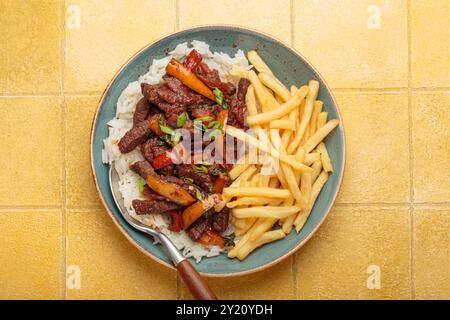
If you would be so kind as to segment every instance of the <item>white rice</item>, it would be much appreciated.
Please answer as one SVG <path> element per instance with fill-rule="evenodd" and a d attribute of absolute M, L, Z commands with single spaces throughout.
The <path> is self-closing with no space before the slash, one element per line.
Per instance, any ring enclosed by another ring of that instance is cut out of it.
<path fill-rule="evenodd" d="M 122 136 L 133 126 L 133 114 L 137 103 L 143 96 L 141 92 L 141 82 L 155 85 L 160 83 L 165 72 L 165 68 L 172 57 L 181 60 L 194 48 L 203 56 L 203 60 L 210 68 L 218 70 L 221 79 L 236 84 L 240 80 L 229 73 L 233 65 L 248 69 L 252 68 L 243 51 L 239 50 L 233 58 L 222 52 L 211 52 L 207 43 L 195 40 L 189 45 L 185 42 L 178 45 L 168 56 L 161 59 L 154 59 L 147 73 L 139 77 L 138 81 L 131 82 L 121 94 L 117 102 L 115 118 L 108 122 L 109 136 L 104 141 L 104 148 L 102 152 L 102 161 L 106 164 L 113 165 L 120 176 L 119 189 L 124 199 L 124 205 L 130 214 L 144 223 L 165 233 L 183 253 L 187 257 L 194 257 L 198 263 L 203 256 L 210 257 L 218 255 L 224 250 L 217 246 L 207 248 L 191 240 L 184 231 L 177 233 L 168 230 L 168 218 L 160 214 L 144 215 L 137 216 L 131 204 L 133 199 L 142 199 L 138 186 L 138 175 L 129 169 L 129 165 L 144 158 L 139 150 L 135 150 L 127 154 L 122 154 L 117 145 Z M 225 235 L 233 233 L 233 228 L 231 223 Z"/>

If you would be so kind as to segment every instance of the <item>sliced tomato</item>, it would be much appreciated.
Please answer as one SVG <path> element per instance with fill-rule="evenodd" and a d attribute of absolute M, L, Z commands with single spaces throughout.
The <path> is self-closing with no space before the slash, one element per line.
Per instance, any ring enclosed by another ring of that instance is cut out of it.
<path fill-rule="evenodd" d="M 186 58 L 183 63 L 186 67 L 186 68 L 192 71 L 196 69 L 198 65 L 202 60 L 202 57 L 199 52 L 194 49 L 186 56 Z"/>
<path fill-rule="evenodd" d="M 180 213 L 176 211 L 170 211 L 166 212 L 170 215 L 171 221 L 170 226 L 169 224 L 168 229 L 174 232 L 180 232 L 182 229 L 182 222 Z"/>
<path fill-rule="evenodd" d="M 155 134 L 160 137 L 161 137 L 165 134 L 161 131 L 159 124 L 159 115 L 160 114 L 156 113 L 155 114 L 149 117 L 149 124 L 148 126 L 151 131 Z"/>
<path fill-rule="evenodd" d="M 161 154 L 154 158 L 151 164 L 154 169 L 160 169 L 169 165 L 173 164 L 173 161 L 172 161 L 170 152 L 165 152 Z"/>
<path fill-rule="evenodd" d="M 214 192 L 217 193 L 221 193 L 224 187 L 226 187 L 228 182 L 228 178 L 224 176 L 220 175 L 219 175 L 214 182 Z"/>
<path fill-rule="evenodd" d="M 214 245 L 222 247 L 224 246 L 224 240 L 222 236 L 218 233 L 217 232 L 210 229 L 207 229 L 197 241 L 198 242 L 204 245 L 206 245 L 210 246 Z"/>

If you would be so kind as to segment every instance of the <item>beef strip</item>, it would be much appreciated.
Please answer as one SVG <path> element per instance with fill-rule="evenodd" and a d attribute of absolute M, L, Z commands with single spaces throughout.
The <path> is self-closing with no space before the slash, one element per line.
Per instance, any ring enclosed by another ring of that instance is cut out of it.
<path fill-rule="evenodd" d="M 155 159 L 154 158 L 161 154 L 165 153 L 166 151 L 170 151 L 170 150 L 165 144 L 165 143 L 155 136 L 153 136 L 148 138 L 148 139 L 145 143 L 141 145 L 141 149 L 142 153 L 147 161 L 151 162 Z"/>
<path fill-rule="evenodd" d="M 167 166 L 166 166 L 157 170 L 156 170 L 159 175 L 170 176 L 172 176 L 174 174 L 175 170 L 175 166 L 173 165 L 169 165 Z"/>
<path fill-rule="evenodd" d="M 197 185 L 196 184 L 187 182 L 174 176 L 170 176 L 168 175 L 166 176 L 160 176 L 160 178 L 168 182 L 176 184 L 183 188 L 186 191 L 192 196 L 195 198 L 197 197 L 197 193 L 200 193 L 204 199 L 207 195 L 208 194 Z"/>
<path fill-rule="evenodd" d="M 133 126 L 134 126 L 143 121 L 146 120 L 147 117 L 150 111 L 150 105 L 148 101 L 145 97 L 143 97 L 137 102 L 134 114 L 133 115 Z"/>
<path fill-rule="evenodd" d="M 218 105 L 211 105 L 208 103 L 202 103 L 200 104 L 192 105 L 188 106 L 188 111 L 191 113 L 194 118 L 199 118 L 208 117 L 215 118 L 217 115 L 222 109 L 222 107 Z"/>
<path fill-rule="evenodd" d="M 194 241 L 195 241 L 199 240 L 203 233 L 209 228 L 210 228 L 211 224 L 209 219 L 203 216 L 199 218 L 186 230 L 186 231 L 189 237 Z"/>
<path fill-rule="evenodd" d="M 132 205 L 135 210 L 136 214 L 140 215 L 149 214 L 161 213 L 172 210 L 175 210 L 181 207 L 177 204 L 169 201 L 163 200 L 142 200 L 136 199 L 132 201 Z"/>
<path fill-rule="evenodd" d="M 204 62 L 200 62 L 196 70 L 196 74 L 199 79 L 211 89 L 219 88 L 225 95 L 231 96 L 235 93 L 235 88 L 233 84 L 229 83 L 223 83 L 220 78 L 218 71 L 214 69 L 212 71 Z"/>
<path fill-rule="evenodd" d="M 146 199 L 151 200 L 167 200 L 165 197 L 157 193 L 146 184 L 145 186 L 144 184 L 144 189 L 142 194 L 144 195 Z"/>
<path fill-rule="evenodd" d="M 142 93 L 147 100 L 151 103 L 158 107 L 165 115 L 167 122 L 170 126 L 175 127 L 178 116 L 182 113 L 186 111 L 186 106 L 175 104 L 169 104 L 166 100 L 162 99 L 158 93 L 158 89 L 162 85 L 154 86 L 144 83 L 141 84 Z"/>
<path fill-rule="evenodd" d="M 155 175 L 155 172 L 153 168 L 150 163 L 144 160 L 142 161 L 138 161 L 134 163 L 129 167 L 138 174 L 145 180 L 147 180 L 147 177 L 150 176 Z"/>
<path fill-rule="evenodd" d="M 148 138 L 150 131 L 148 127 L 148 121 L 142 121 L 135 126 L 126 133 L 120 140 L 118 146 L 121 153 L 128 153 L 135 149 L 139 145 L 145 142 Z"/>
<path fill-rule="evenodd" d="M 176 167 L 176 175 L 181 178 L 187 177 L 188 178 L 192 179 L 196 185 L 198 185 L 204 189 L 210 192 L 213 188 L 213 180 L 210 174 L 208 173 L 201 172 L 195 169 L 194 168 L 191 164 L 181 164 Z"/>
<path fill-rule="evenodd" d="M 189 105 L 200 103 L 204 99 L 198 95 L 184 94 L 181 90 L 176 91 L 172 91 L 167 85 L 162 85 L 157 88 L 157 92 L 160 98 L 173 105 L 177 105 L 181 107 L 186 107 Z"/>
<path fill-rule="evenodd" d="M 174 77 L 166 74 L 163 78 L 167 87 L 174 93 L 182 96 L 185 101 L 176 102 L 172 102 L 177 103 L 189 105 L 203 102 L 208 100 L 203 96 L 195 92 L 181 82 L 181 81 Z M 172 103 L 170 100 L 171 98 L 166 99 L 160 95 L 163 99 L 167 101 Z"/>
<path fill-rule="evenodd" d="M 230 215 L 229 213 L 230 209 L 228 207 L 224 207 L 220 212 L 214 213 L 211 214 L 211 221 L 212 229 L 217 232 L 221 234 L 222 233 L 227 229 Z"/>
<path fill-rule="evenodd" d="M 229 116 L 227 123 L 233 126 L 241 128 L 245 128 L 245 122 L 247 107 L 246 109 L 245 99 L 246 93 L 250 83 L 249 79 L 241 78 L 238 84 L 238 90 L 236 99 L 231 102 Z"/>

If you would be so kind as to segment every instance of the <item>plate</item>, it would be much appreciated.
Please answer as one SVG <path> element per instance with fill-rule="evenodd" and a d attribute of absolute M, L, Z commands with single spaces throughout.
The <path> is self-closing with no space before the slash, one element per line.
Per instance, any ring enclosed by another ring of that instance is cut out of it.
<path fill-rule="evenodd" d="M 156 245 L 150 237 L 134 229 L 127 224 L 116 207 L 109 188 L 108 174 L 109 166 L 102 163 L 103 140 L 108 136 L 107 122 L 115 116 L 117 99 L 129 83 L 137 80 L 140 75 L 146 73 L 153 59 L 165 58 L 167 52 L 173 50 L 179 43 L 199 40 L 208 43 L 211 51 L 225 52 L 233 56 L 239 48 L 246 52 L 255 48 L 279 79 L 289 87 L 293 84 L 300 86 L 312 79 L 319 81 L 320 89 L 318 98 L 324 102 L 324 111 L 328 111 L 329 119 L 338 118 L 342 123 L 326 139 L 327 149 L 334 166 L 334 170 L 321 192 L 305 225 L 299 234 L 293 231 L 283 239 L 263 246 L 252 253 L 243 261 L 227 258 L 225 254 L 215 257 L 202 259 L 200 263 L 192 262 L 199 272 L 206 276 L 226 277 L 247 274 L 268 268 L 291 255 L 309 240 L 326 218 L 335 200 L 342 181 L 345 159 L 345 140 L 342 119 L 335 101 L 327 84 L 311 64 L 300 54 L 280 41 L 259 32 L 236 26 L 203 26 L 180 31 L 169 35 L 146 46 L 129 59 L 114 77 L 106 89 L 99 103 L 93 122 L 91 134 L 91 164 L 92 172 L 99 195 L 108 213 L 121 231 L 137 248 L 150 257 L 170 268 L 174 268 L 161 245 Z"/>

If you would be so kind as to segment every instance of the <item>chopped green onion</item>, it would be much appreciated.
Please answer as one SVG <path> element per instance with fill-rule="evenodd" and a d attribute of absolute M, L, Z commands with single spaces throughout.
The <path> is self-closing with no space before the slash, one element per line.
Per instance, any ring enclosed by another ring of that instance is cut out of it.
<path fill-rule="evenodd" d="M 182 127 L 185 123 L 188 118 L 188 116 L 187 112 L 184 112 L 182 113 L 178 116 L 176 124 L 177 124 L 177 127 Z"/>
<path fill-rule="evenodd" d="M 224 100 L 222 107 L 222 108 L 226 110 L 230 108 L 229 107 L 228 105 Z"/>
<path fill-rule="evenodd" d="M 199 200 L 203 200 L 203 196 L 201 192 L 197 189 L 196 192 L 196 198 Z"/>
<path fill-rule="evenodd" d="M 203 125 L 201 121 L 197 121 L 195 120 L 193 124 L 194 128 L 194 129 L 203 130 Z"/>
<path fill-rule="evenodd" d="M 197 163 L 204 166 L 211 166 L 212 164 L 208 162 L 204 161 L 201 161 Z"/>
<path fill-rule="evenodd" d="M 211 121 L 208 125 L 208 128 L 221 129 L 223 128 L 223 123 L 222 123 L 219 121 L 213 120 L 215 121 Z"/>
<path fill-rule="evenodd" d="M 210 116 L 206 116 L 198 118 L 197 118 L 194 120 L 203 122 L 210 121 L 213 119 L 211 116 Z"/>
<path fill-rule="evenodd" d="M 172 135 L 174 134 L 174 130 L 171 128 L 167 126 L 160 124 L 159 125 L 159 126 L 162 132 L 167 134 Z"/>
<path fill-rule="evenodd" d="M 188 183 L 193 183 L 194 181 L 192 178 L 184 177 L 183 180 Z"/>
<path fill-rule="evenodd" d="M 215 94 L 216 101 L 219 105 L 223 105 L 222 104 L 224 100 L 224 97 L 223 92 L 219 89 L 217 88 L 213 90 L 214 96 Z"/>
<path fill-rule="evenodd" d="M 197 166 L 198 165 L 194 165 L 192 166 L 194 170 L 208 174 L 206 173 L 208 173 L 208 169 L 203 165 Z"/>
<path fill-rule="evenodd" d="M 173 135 L 172 136 L 172 140 L 174 144 L 178 144 L 180 141 L 181 137 L 181 133 L 179 131 L 175 131 Z"/>
<path fill-rule="evenodd" d="M 139 191 L 141 194 L 144 190 L 145 182 L 143 178 L 142 177 L 138 177 L 138 181 L 137 182 Z"/>

